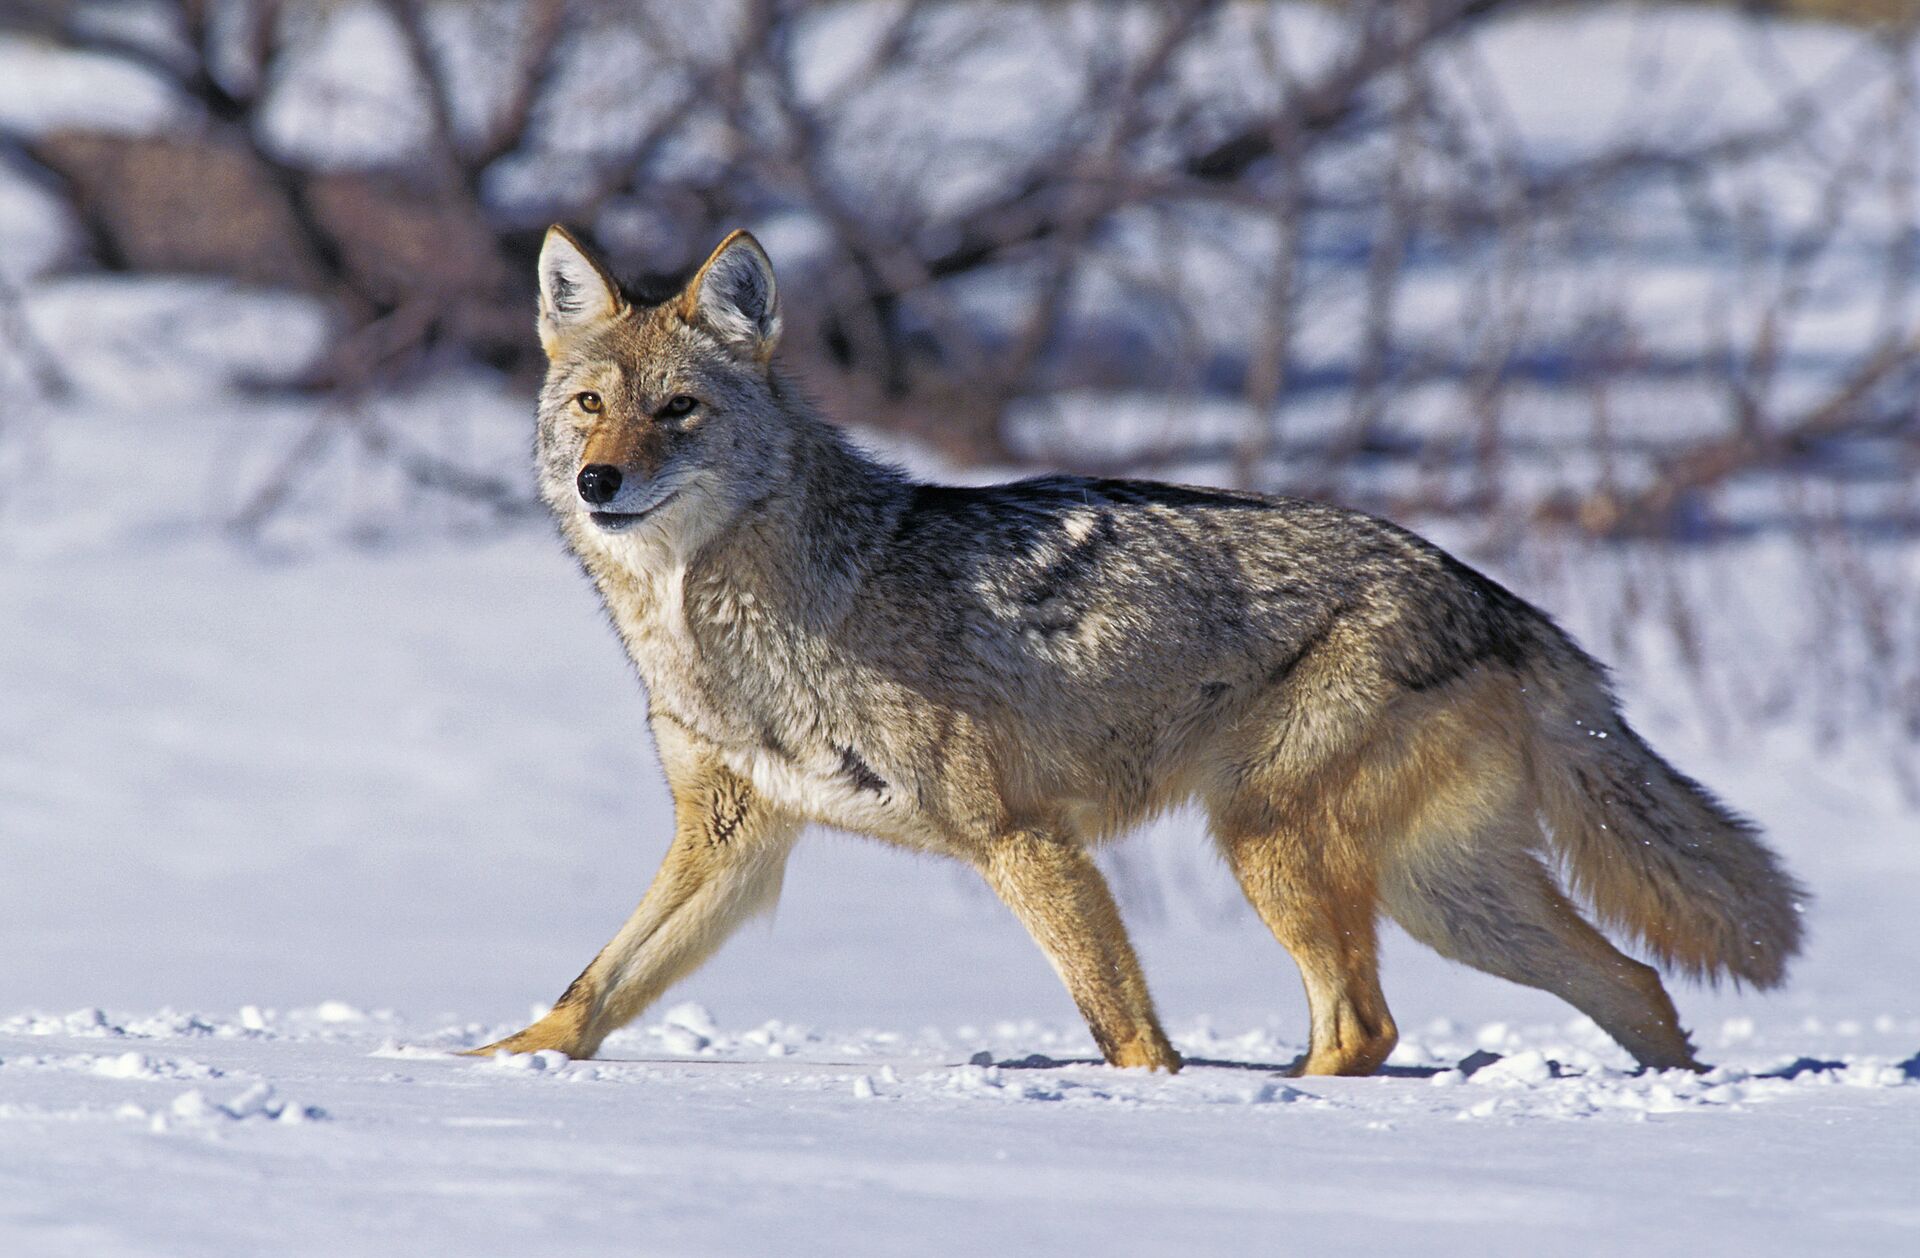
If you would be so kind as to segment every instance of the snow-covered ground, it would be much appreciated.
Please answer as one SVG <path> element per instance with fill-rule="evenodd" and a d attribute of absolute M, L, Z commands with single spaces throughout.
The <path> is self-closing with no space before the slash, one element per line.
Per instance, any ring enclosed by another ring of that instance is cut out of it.
<path fill-rule="evenodd" d="M 1917 818 L 1873 739 L 1821 745 L 1794 720 L 1729 729 L 1702 718 L 1677 664 L 1642 650 L 1623 678 L 1633 711 L 1663 749 L 1759 818 L 1815 893 L 1809 955 L 1780 995 L 1675 989 L 1713 1075 L 1633 1076 L 1620 1052 L 1554 1000 L 1451 966 L 1396 935 L 1388 944 L 1388 993 L 1407 1036 L 1385 1078 L 1285 1080 L 1276 1070 L 1302 1048 L 1306 1014 L 1290 962 L 1241 907 L 1192 817 L 1175 816 L 1119 852 L 1138 939 L 1168 1027 L 1195 1064 L 1175 1079 L 1107 1070 L 1037 949 L 966 873 L 840 836 L 817 835 L 797 853 L 782 906 L 590 1063 L 454 1058 L 557 994 L 637 899 L 668 836 L 668 806 L 642 724 L 643 700 L 582 579 L 540 527 L 458 539 L 423 505 L 415 539 L 249 550 L 203 524 L 306 419 L 224 403 L 94 403 L 84 426 L 48 406 L 33 421 L 38 473 L 12 483 L 0 556 L 0 957 L 0 1254 L 466 1253 L 541 1245 L 561 1253 L 694 1254 L 972 1252 L 1899 1253 L 1920 1245 L 1920 1030 Z M 1787 651 L 1745 607 L 1785 609 L 1778 566 L 1763 544 L 1716 562 L 1735 594 L 1703 609 L 1756 656 Z M 1581 627 L 1590 613 L 1513 575 Z M 525 400 L 496 396 L 499 423 Z"/>

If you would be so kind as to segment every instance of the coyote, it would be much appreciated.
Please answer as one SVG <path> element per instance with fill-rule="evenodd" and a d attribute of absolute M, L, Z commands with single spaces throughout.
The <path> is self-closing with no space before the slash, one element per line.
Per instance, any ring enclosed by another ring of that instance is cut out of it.
<path fill-rule="evenodd" d="M 570 233 L 553 227 L 539 257 L 538 331 L 550 365 L 538 407 L 539 487 L 647 687 L 649 721 L 676 806 L 676 835 L 635 913 L 540 1020 L 479 1052 L 554 1049 L 582 1059 L 711 954 L 738 923 L 776 901 L 790 847 L 807 821 L 970 863 L 1032 933 L 1114 1066 L 1179 1069 L 1115 905 L 1089 850 L 1161 810 L 1195 798 L 1248 901 L 1299 966 L 1311 1012 L 1310 1045 L 1296 1072 L 1364 1075 L 1382 1066 L 1397 1037 L 1377 973 L 1376 922 L 1381 910 L 1443 956 L 1557 995 L 1593 1019 L 1647 1068 L 1698 1067 L 1657 971 L 1620 953 L 1575 909 L 1569 890 L 1667 967 L 1773 988 L 1801 942 L 1800 889 L 1749 825 L 1657 755 L 1623 720 L 1603 669 L 1537 608 L 1425 541 L 1383 520 L 1316 502 L 1211 488 L 1057 475 L 977 489 L 922 483 L 865 455 L 807 406 L 771 362 L 781 322 L 771 261 L 747 232 L 733 232 L 677 293 L 653 303 L 626 291 Z"/>

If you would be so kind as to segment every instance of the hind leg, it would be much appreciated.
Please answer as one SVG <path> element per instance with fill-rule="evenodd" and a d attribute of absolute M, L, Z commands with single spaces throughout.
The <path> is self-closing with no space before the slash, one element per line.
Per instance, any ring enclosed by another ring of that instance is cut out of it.
<path fill-rule="evenodd" d="M 1299 1074 L 1366 1075 L 1380 1067 L 1397 1042 L 1397 1031 L 1379 984 L 1376 939 L 1375 887 L 1370 873 L 1340 859 L 1338 851 L 1269 816 L 1261 826 L 1218 824 L 1219 842 L 1247 899 L 1300 969 L 1311 1013 L 1310 1050 L 1296 1068 Z"/>
<path fill-rule="evenodd" d="M 1517 817 L 1506 826 L 1514 834 L 1483 833 L 1471 844 L 1445 850 L 1432 845 L 1388 876 L 1382 887 L 1389 911 L 1412 936 L 1449 958 L 1506 979 L 1553 993 L 1587 1015 L 1647 1068 L 1700 1068 L 1673 1004 L 1655 970 L 1620 953 L 1578 912 L 1531 850 Z"/>

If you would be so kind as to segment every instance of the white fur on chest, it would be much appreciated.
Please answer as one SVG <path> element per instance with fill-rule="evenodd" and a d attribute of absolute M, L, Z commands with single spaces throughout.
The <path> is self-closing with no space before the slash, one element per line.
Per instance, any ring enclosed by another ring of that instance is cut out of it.
<path fill-rule="evenodd" d="M 752 658 L 781 626 L 759 623 L 766 612 L 747 591 L 703 609 L 703 616 L 725 630 L 741 655 L 728 670 L 706 668 L 686 616 L 684 564 L 670 563 L 632 574 L 629 595 L 609 604 L 647 688 L 651 705 L 681 726 L 766 799 L 799 816 L 840 828 L 882 834 L 901 830 L 908 814 L 903 795 L 878 769 L 855 760 L 885 785 L 862 782 L 848 764 L 846 749 L 827 746 L 824 739 L 785 738 L 785 742 L 813 744 L 774 750 L 756 723 L 742 714 L 764 709 L 781 689 L 805 695 L 812 687 L 779 685 L 771 672 L 799 667 L 792 659 Z M 736 672 L 746 664 L 745 684 L 761 692 L 736 695 L 715 690 L 714 677 Z M 806 713 L 782 712 L 777 724 L 783 727 L 816 727 Z M 764 688 L 754 687 L 754 670 L 765 667 Z"/>
<path fill-rule="evenodd" d="M 826 755 L 790 757 L 753 747 L 720 750 L 723 761 L 735 772 L 747 779 L 758 793 L 787 810 L 820 823 L 858 832 L 889 834 L 899 830 L 905 817 L 898 792 L 891 785 L 879 790 L 860 786 L 849 777 L 838 759 Z"/>

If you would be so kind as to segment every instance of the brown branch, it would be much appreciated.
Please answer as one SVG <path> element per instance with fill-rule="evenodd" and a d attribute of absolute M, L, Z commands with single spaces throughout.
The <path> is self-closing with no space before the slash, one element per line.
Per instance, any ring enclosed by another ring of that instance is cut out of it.
<path fill-rule="evenodd" d="M 1884 418 L 1861 405 L 1901 369 L 1911 367 L 1920 353 L 1920 331 L 1886 337 L 1845 382 L 1790 423 L 1764 432 L 1743 431 L 1699 443 L 1661 462 L 1663 469 L 1652 485 L 1629 495 L 1590 494 L 1569 512 L 1565 502 L 1543 503 L 1539 514 L 1551 519 L 1571 514 L 1592 531 L 1607 534 L 1661 533 L 1669 526 L 1678 505 L 1687 496 L 1719 485 L 1739 474 L 1772 465 L 1818 439 L 1834 437 L 1878 423 Z M 1920 428 L 1913 435 L 1920 442 Z"/>
<path fill-rule="evenodd" d="M 493 120 L 487 137 L 471 156 L 470 163 L 477 172 L 519 149 L 525 140 L 542 91 L 554 74 L 568 11 L 568 0 L 526 0 L 510 88 L 502 107 Z"/>
<path fill-rule="evenodd" d="M 427 109 L 434 150 L 433 155 L 448 175 L 461 184 L 472 188 L 476 173 L 465 158 L 455 122 L 450 91 L 433 49 L 431 36 L 426 26 L 425 7 L 421 0 L 380 0 L 381 6 L 393 20 L 402 37 L 402 42 Z"/>

